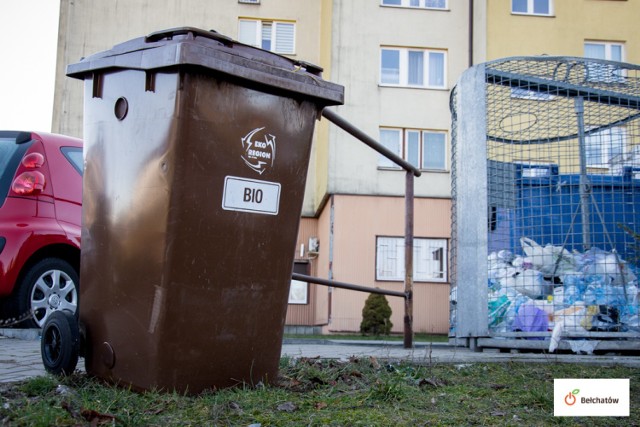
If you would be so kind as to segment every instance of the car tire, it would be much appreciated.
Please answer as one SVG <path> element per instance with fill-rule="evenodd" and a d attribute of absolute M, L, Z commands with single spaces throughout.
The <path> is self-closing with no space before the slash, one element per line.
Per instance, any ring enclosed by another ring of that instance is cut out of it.
<path fill-rule="evenodd" d="M 41 354 L 44 367 L 46 371 L 54 375 L 61 376 L 66 376 L 72 374 L 77 366 L 80 350 L 80 336 L 78 322 L 73 314 L 65 310 L 57 310 L 49 315 L 42 329 L 41 346 Z"/>
<path fill-rule="evenodd" d="M 56 258 L 45 258 L 35 264 L 24 274 L 14 295 L 18 318 L 28 316 L 19 326 L 24 327 L 41 328 L 51 314 L 57 311 L 66 311 L 78 317 L 79 277 L 78 273 L 71 264 L 64 260 Z"/>

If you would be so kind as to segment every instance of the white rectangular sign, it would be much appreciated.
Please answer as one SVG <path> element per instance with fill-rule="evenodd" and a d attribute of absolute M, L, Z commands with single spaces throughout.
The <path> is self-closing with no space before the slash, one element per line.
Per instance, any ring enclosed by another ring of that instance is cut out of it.
<path fill-rule="evenodd" d="M 554 379 L 554 416 L 629 416 L 630 406 L 630 386 L 629 379 Z"/>
<path fill-rule="evenodd" d="M 229 176 L 225 177 L 222 207 L 225 210 L 237 211 L 254 213 L 272 215 L 277 215 L 279 210 L 279 205 L 281 185 L 279 183 Z"/>

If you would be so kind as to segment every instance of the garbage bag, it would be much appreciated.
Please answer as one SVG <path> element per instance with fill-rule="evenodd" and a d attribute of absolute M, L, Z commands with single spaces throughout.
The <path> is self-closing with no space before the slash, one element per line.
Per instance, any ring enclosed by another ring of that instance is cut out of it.
<path fill-rule="evenodd" d="M 577 303 L 570 307 L 555 311 L 553 315 L 553 320 L 556 326 L 559 324 L 562 325 L 562 333 L 571 332 L 586 332 L 586 329 L 581 324 L 587 315 L 587 308 L 584 304 L 584 302 L 578 301 Z"/>
<path fill-rule="evenodd" d="M 617 285 L 623 285 L 637 281 L 637 277 L 633 271 L 625 261 L 615 252 L 608 252 L 593 246 L 583 254 L 579 262 L 580 271 L 586 275 L 601 276 L 606 279 L 606 284 Z"/>
<path fill-rule="evenodd" d="M 495 327 L 500 324 L 504 321 L 504 317 L 508 308 L 511 303 L 507 295 L 503 295 L 496 297 L 490 297 L 488 302 L 489 326 L 491 327 Z"/>
<path fill-rule="evenodd" d="M 522 294 L 534 299 L 544 295 L 547 284 L 541 272 L 534 270 L 523 270 L 514 276 L 512 282 L 509 283 L 514 289 Z"/>
<path fill-rule="evenodd" d="M 599 313 L 593 316 L 592 322 L 591 331 L 606 332 L 622 332 L 627 330 L 619 321 L 619 310 L 615 307 L 604 305 L 599 305 Z"/>
<path fill-rule="evenodd" d="M 531 260 L 534 269 L 539 271 L 548 276 L 559 276 L 569 271 L 574 271 L 576 266 L 575 259 L 571 253 L 561 247 L 548 244 L 543 247 L 533 240 L 523 236 L 520 240 L 523 251 Z"/>
<path fill-rule="evenodd" d="M 548 315 L 545 311 L 531 304 L 527 304 L 520 307 L 512 324 L 512 331 L 519 332 L 517 331 L 528 332 L 547 331 L 549 327 Z M 542 337 L 527 337 L 530 339 L 540 340 L 545 338 Z"/>

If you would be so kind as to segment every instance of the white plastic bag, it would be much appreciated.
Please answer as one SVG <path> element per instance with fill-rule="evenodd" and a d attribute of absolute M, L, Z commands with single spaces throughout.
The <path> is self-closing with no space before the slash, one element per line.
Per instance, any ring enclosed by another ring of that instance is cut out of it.
<path fill-rule="evenodd" d="M 618 254 L 614 252 L 607 252 L 598 248 L 594 247 L 588 250 L 583 256 L 582 263 L 582 273 L 589 275 L 600 275 L 609 281 L 611 285 L 620 285 L 629 284 L 636 281 L 637 277 L 624 260 L 620 258 Z"/>
<path fill-rule="evenodd" d="M 543 247 L 533 240 L 523 236 L 520 240 L 523 251 L 531 261 L 533 268 L 548 276 L 558 276 L 570 271 L 574 271 L 576 267 L 574 258 L 571 253 L 561 247 L 548 244 Z"/>
<path fill-rule="evenodd" d="M 510 283 L 516 291 L 533 299 L 536 299 L 544 294 L 545 282 L 541 273 L 535 270 L 523 270 L 514 276 Z"/>

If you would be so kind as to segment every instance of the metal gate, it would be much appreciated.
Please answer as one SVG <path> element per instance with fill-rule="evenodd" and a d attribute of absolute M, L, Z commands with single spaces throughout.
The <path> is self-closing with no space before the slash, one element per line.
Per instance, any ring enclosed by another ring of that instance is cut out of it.
<path fill-rule="evenodd" d="M 640 349 L 640 328 L 637 269 L 640 264 L 640 67 L 630 64 L 576 57 L 514 57 L 489 62 L 466 70 L 452 93 L 451 108 L 453 119 L 453 173 L 451 335 L 453 342 L 480 349 L 484 347 L 560 350 L 588 353 L 603 351 Z"/>

